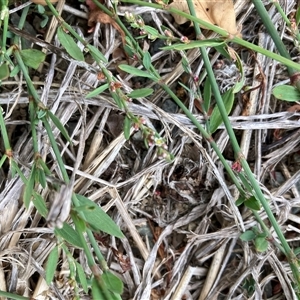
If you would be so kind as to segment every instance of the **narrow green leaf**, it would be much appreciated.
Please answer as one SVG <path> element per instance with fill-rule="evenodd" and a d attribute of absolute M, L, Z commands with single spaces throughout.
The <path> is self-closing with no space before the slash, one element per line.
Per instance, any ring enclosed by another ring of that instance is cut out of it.
<path fill-rule="evenodd" d="M 100 94 L 104 91 L 109 87 L 109 84 L 107 83 L 105 84 L 100 86 L 86 95 L 85 99 L 86 97 L 86 99 L 94 97 Z"/>
<path fill-rule="evenodd" d="M 10 77 L 14 77 L 15 76 L 19 73 L 20 69 L 19 65 L 18 65 L 14 66 L 14 67 L 10 74 Z"/>
<path fill-rule="evenodd" d="M 241 172 L 239 173 L 238 174 L 238 175 L 246 189 L 251 193 L 252 193 L 253 189 L 251 185 L 250 185 L 248 181 L 244 175 L 244 174 L 245 173 Z"/>
<path fill-rule="evenodd" d="M 238 69 L 240 72 L 241 76 L 239 81 L 234 85 L 233 89 L 233 93 L 237 93 L 244 87 L 245 83 L 245 74 L 243 66 L 243 64 L 240 58 L 236 52 L 234 52 L 236 61 L 236 65 Z"/>
<path fill-rule="evenodd" d="M 252 230 L 248 230 L 246 231 L 242 234 L 240 235 L 240 239 L 243 241 L 249 241 L 253 240 L 256 236 L 256 235 Z"/>
<path fill-rule="evenodd" d="M 154 37 L 157 37 L 159 33 L 157 32 L 159 31 L 154 28 L 150 26 L 146 25 L 145 25 L 143 29 L 149 34 Z"/>
<path fill-rule="evenodd" d="M 149 70 L 151 65 L 151 57 L 148 51 L 146 51 L 145 53 L 144 51 L 143 60 L 143 64 L 146 69 Z"/>
<path fill-rule="evenodd" d="M 240 197 L 235 201 L 235 205 L 238 206 L 239 206 L 244 203 L 245 199 L 244 197 Z"/>
<path fill-rule="evenodd" d="M 300 22 L 300 5 L 297 9 L 295 18 L 296 20 L 296 25 L 298 26 Z"/>
<path fill-rule="evenodd" d="M 45 60 L 46 54 L 39 50 L 35 49 L 26 49 L 20 51 L 20 54 L 25 65 L 32 68 L 37 69 L 41 63 Z"/>
<path fill-rule="evenodd" d="M 68 242 L 73 245 L 79 248 L 83 248 L 78 233 L 68 224 L 64 222 L 63 225 L 63 227 L 61 229 L 55 228 L 55 233 L 59 235 L 63 238 Z"/>
<path fill-rule="evenodd" d="M 122 64 L 118 66 L 121 70 L 133 75 L 143 77 L 149 78 L 155 81 L 157 81 L 157 78 L 153 76 L 153 75 L 149 73 L 136 68 L 128 65 Z"/>
<path fill-rule="evenodd" d="M 255 247 L 258 252 L 263 252 L 267 250 L 268 246 L 268 242 L 265 238 L 261 237 L 257 237 L 255 240 Z"/>
<path fill-rule="evenodd" d="M 219 40 L 215 39 L 206 39 L 208 40 L 196 41 L 192 41 L 188 43 L 184 44 L 184 43 L 169 45 L 171 46 L 167 46 L 160 48 L 163 50 L 185 50 L 202 47 L 214 47 L 219 46 L 224 44 L 224 41 Z"/>
<path fill-rule="evenodd" d="M 97 230 L 99 230 L 120 238 L 123 238 L 124 236 L 120 229 L 110 217 L 97 205 L 92 201 L 82 195 L 76 194 L 76 196 L 78 200 L 82 206 L 90 207 L 94 207 L 94 210 L 90 210 L 83 211 L 84 217 L 85 215 L 86 220 L 91 226 Z"/>
<path fill-rule="evenodd" d="M 129 94 L 128 93 L 128 97 L 136 99 L 137 98 L 147 97 L 148 96 L 152 94 L 154 90 L 151 88 L 143 88 L 141 89 L 137 89 L 133 91 Z"/>
<path fill-rule="evenodd" d="M 8 78 L 10 75 L 8 65 L 5 63 L 1 65 L 0 68 L 0 80 L 4 80 Z"/>
<path fill-rule="evenodd" d="M 259 211 L 261 207 L 260 202 L 253 196 L 251 197 L 245 201 L 244 200 L 244 205 L 249 208 L 255 210 Z"/>
<path fill-rule="evenodd" d="M 85 293 L 89 292 L 88 291 L 88 286 L 86 276 L 84 271 L 82 267 L 79 263 L 75 261 L 76 266 L 76 270 L 77 276 L 82 287 Z"/>
<path fill-rule="evenodd" d="M 210 131 L 211 133 L 215 132 L 222 123 L 223 122 L 222 119 L 219 109 L 216 105 L 210 117 Z M 222 95 L 222 97 L 227 114 L 229 114 L 231 111 L 234 101 L 234 96 L 233 89 L 231 88 Z"/>
<path fill-rule="evenodd" d="M 72 37 L 64 31 L 62 27 L 60 26 L 57 31 L 57 36 L 60 42 L 70 56 L 76 60 L 80 61 L 84 61 L 84 56 L 80 49 Z"/>
<path fill-rule="evenodd" d="M 103 275 L 102 273 L 102 278 L 108 289 L 113 292 L 118 294 L 122 294 L 123 292 L 123 283 L 119 278 L 109 271 L 104 271 Z"/>
<path fill-rule="evenodd" d="M 48 210 L 46 206 L 46 204 L 44 200 L 40 194 L 36 193 L 34 193 L 33 198 L 32 200 L 35 207 L 41 216 L 42 215 L 45 219 L 47 215 L 48 214 Z"/>
<path fill-rule="evenodd" d="M 48 115 L 55 125 L 70 144 L 72 144 L 72 142 L 67 131 L 63 125 L 57 117 L 49 110 L 48 112 L 47 110 Z"/>
<path fill-rule="evenodd" d="M 205 81 L 204 87 L 204 91 L 203 95 L 204 103 L 203 102 L 204 108 L 206 113 L 208 113 L 210 107 L 211 97 L 211 85 L 209 79 L 209 77 L 207 77 Z"/>
<path fill-rule="evenodd" d="M 51 251 L 48 258 L 46 267 L 45 272 L 45 279 L 47 284 L 48 284 L 49 286 L 52 281 L 56 270 L 59 256 L 58 255 L 58 246 L 55 246 Z"/>
<path fill-rule="evenodd" d="M 89 50 L 92 56 L 95 60 L 95 61 L 99 63 L 102 62 L 106 63 L 107 61 L 107 60 L 103 54 L 94 46 L 89 44 L 88 46 L 87 44 L 87 47 Z"/>
<path fill-rule="evenodd" d="M 300 94 L 299 90 L 292 86 L 288 85 L 280 85 L 282 86 L 277 86 L 273 89 L 272 94 L 278 99 L 290 102 L 299 101 L 300 99 Z"/>
<path fill-rule="evenodd" d="M 24 204 L 27 209 L 29 208 L 29 205 L 32 197 L 33 189 L 35 181 L 36 173 L 36 168 L 34 164 L 32 167 L 32 168 L 29 179 L 25 185 L 24 198 L 23 196 L 24 202 Z"/>
<path fill-rule="evenodd" d="M 129 116 L 125 116 L 124 123 L 124 135 L 126 140 L 129 140 L 130 136 L 130 132 L 132 124 L 132 122 L 130 118 L 127 117 Z"/>

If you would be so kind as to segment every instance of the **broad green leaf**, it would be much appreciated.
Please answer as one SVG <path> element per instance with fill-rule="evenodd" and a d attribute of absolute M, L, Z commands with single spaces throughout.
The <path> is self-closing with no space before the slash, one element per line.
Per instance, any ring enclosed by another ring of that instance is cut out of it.
<path fill-rule="evenodd" d="M 62 27 L 60 26 L 57 31 L 57 36 L 60 42 L 70 56 L 76 60 L 80 61 L 84 61 L 84 56 L 80 49 L 72 37 L 64 31 Z"/>
<path fill-rule="evenodd" d="M 224 44 L 224 41 L 219 40 L 215 39 L 206 39 L 208 40 L 196 41 L 192 41 L 186 44 L 183 43 L 170 45 L 171 46 L 167 46 L 160 48 L 163 50 L 185 50 L 202 47 L 213 47 L 220 46 Z"/>
<path fill-rule="evenodd" d="M 72 144 L 72 142 L 67 131 L 59 119 L 49 110 L 48 112 L 47 110 L 48 114 L 48 115 L 55 125 L 70 144 Z"/>
<path fill-rule="evenodd" d="M 84 271 L 82 267 L 79 263 L 75 261 L 76 266 L 76 270 L 77 276 L 82 287 L 85 293 L 89 292 L 88 291 L 88 286 L 86 276 Z"/>
<path fill-rule="evenodd" d="M 205 81 L 203 96 L 204 101 L 203 105 L 204 105 L 205 112 L 208 113 L 210 107 L 211 97 L 211 86 L 210 81 L 208 75 Z"/>
<path fill-rule="evenodd" d="M 80 218 L 79 217 L 77 214 L 72 214 L 72 219 L 74 222 L 76 231 L 78 232 L 78 231 L 82 233 L 86 231 L 86 225 L 85 221 Z M 81 210 L 80 211 L 84 211 L 84 209 L 88 209 L 86 210 L 90 209 L 84 206 L 81 206 Z M 79 212 L 79 207 L 76 207 L 76 211 L 77 209 Z"/>
<path fill-rule="evenodd" d="M 244 205 L 249 208 L 253 210 L 255 210 L 259 211 L 261 207 L 260 202 L 253 196 L 251 197 L 245 201 L 244 200 Z"/>
<path fill-rule="evenodd" d="M 155 81 L 158 79 L 151 74 L 145 71 L 143 71 L 134 67 L 128 65 L 122 64 L 118 66 L 121 70 L 133 75 L 143 77 L 149 78 Z"/>
<path fill-rule="evenodd" d="M 146 51 L 145 53 L 144 51 L 143 60 L 143 64 L 146 69 L 149 70 L 151 65 L 151 57 L 148 51 Z"/>
<path fill-rule="evenodd" d="M 95 60 L 95 61 L 99 63 L 102 62 L 106 63 L 107 61 L 107 59 L 105 57 L 95 46 L 91 45 L 87 45 L 87 47 L 89 50 L 92 56 Z"/>
<path fill-rule="evenodd" d="M 216 104 L 215 108 L 214 108 L 209 120 L 210 124 L 210 132 L 213 133 L 215 132 L 222 123 L 223 122 L 222 119 L 219 109 Z M 222 95 L 223 102 L 227 113 L 228 114 L 230 113 L 233 105 L 234 100 L 234 96 L 233 89 L 231 88 Z"/>
<path fill-rule="evenodd" d="M 296 22 L 297 28 L 300 22 L 300 5 L 297 9 L 295 18 L 296 20 Z"/>
<path fill-rule="evenodd" d="M 33 189 L 35 181 L 36 173 L 36 168 L 34 164 L 32 167 L 32 168 L 29 179 L 28 179 L 27 183 L 25 183 L 24 197 L 23 198 L 24 204 L 27 209 L 29 208 L 29 205 L 32 197 Z"/>
<path fill-rule="evenodd" d="M 129 140 L 130 136 L 130 132 L 132 124 L 132 122 L 130 118 L 127 117 L 129 116 L 125 116 L 124 122 L 124 126 L 123 131 L 124 129 L 124 135 L 126 140 Z"/>
<path fill-rule="evenodd" d="M 94 90 L 87 94 L 85 98 L 88 98 L 86 99 L 94 97 L 100 94 L 104 91 L 109 87 L 109 84 L 107 83 L 105 84 L 100 86 Z"/>
<path fill-rule="evenodd" d="M 102 273 L 102 278 L 108 289 L 113 292 L 118 294 L 122 294 L 123 292 L 123 283 L 119 278 L 109 271 L 104 271 L 103 275 Z"/>
<path fill-rule="evenodd" d="M 55 233 L 59 235 L 63 238 L 68 242 L 73 245 L 79 248 L 83 248 L 82 245 L 81 241 L 77 232 L 68 224 L 64 222 L 63 225 L 63 227 L 61 229 L 55 228 Z"/>
<path fill-rule="evenodd" d="M 48 284 L 49 286 L 52 281 L 56 270 L 59 256 L 58 255 L 58 246 L 55 246 L 51 251 L 48 258 L 45 270 L 45 279 L 47 284 Z"/>
<path fill-rule="evenodd" d="M 143 88 L 141 89 L 137 89 L 133 91 L 129 94 L 127 96 L 131 98 L 139 98 L 146 97 L 152 94 L 154 90 L 151 88 Z"/>
<path fill-rule="evenodd" d="M 248 230 L 246 231 L 242 234 L 240 235 L 240 239 L 243 241 L 249 241 L 253 240 L 256 236 L 256 235 L 252 230 Z"/>
<path fill-rule="evenodd" d="M 81 205 L 90 208 L 82 211 L 84 215 L 86 220 L 91 226 L 97 230 L 99 230 L 120 238 L 123 238 L 124 236 L 120 229 L 112 219 L 97 205 L 92 201 L 82 195 L 76 194 L 76 196 Z M 94 207 L 93 211 L 92 209 L 91 211 L 90 207 Z"/>
<path fill-rule="evenodd" d="M 0 80 L 2 80 L 7 79 L 10 75 L 8 65 L 5 63 L 1 65 L 0 68 Z"/>
<path fill-rule="evenodd" d="M 257 237 L 255 240 L 255 247 L 258 252 L 263 252 L 267 250 L 268 246 L 268 242 L 265 238 L 261 237 Z"/>
<path fill-rule="evenodd" d="M 278 86 L 273 89 L 272 94 L 278 99 L 291 102 L 298 101 L 300 100 L 300 91 L 294 87 L 289 85 L 280 85 L 282 86 Z"/>
<path fill-rule="evenodd" d="M 45 219 L 47 215 L 48 214 L 48 210 L 46 206 L 46 204 L 44 200 L 40 194 L 36 193 L 34 193 L 32 201 L 35 207 L 41 216 L 42 215 Z"/>
<path fill-rule="evenodd" d="M 37 69 L 41 63 L 45 60 L 46 54 L 39 50 L 35 49 L 26 49 L 20 51 L 21 56 L 25 65 L 29 66 L 27 67 L 32 67 L 33 69 Z"/>
<path fill-rule="evenodd" d="M 92 280 L 92 299 L 97 300 L 122 300 L 120 296 L 113 293 L 108 290 L 104 283 L 103 283 L 101 287 L 100 286 L 95 278 L 95 276 Z"/>

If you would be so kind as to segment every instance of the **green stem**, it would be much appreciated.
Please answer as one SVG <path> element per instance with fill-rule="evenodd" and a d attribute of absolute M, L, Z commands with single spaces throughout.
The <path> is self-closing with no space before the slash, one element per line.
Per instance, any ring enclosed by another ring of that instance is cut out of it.
<path fill-rule="evenodd" d="M 0 109 L 0 128 L 2 137 L 4 144 L 5 149 L 8 155 L 10 151 L 11 153 L 11 147 L 9 142 L 9 138 L 8 137 L 6 128 L 5 123 L 3 116 L 3 110 L 1 106 Z"/>
<path fill-rule="evenodd" d="M 21 296 L 17 295 L 7 292 L 5 292 L 0 290 L 0 295 L 1 297 L 5 297 L 9 299 L 20 300 L 30 300 L 31 298 Z"/>

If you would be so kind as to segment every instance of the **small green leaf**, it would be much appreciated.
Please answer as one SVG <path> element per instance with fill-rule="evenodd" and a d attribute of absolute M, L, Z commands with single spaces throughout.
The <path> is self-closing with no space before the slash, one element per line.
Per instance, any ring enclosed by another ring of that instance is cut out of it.
<path fill-rule="evenodd" d="M 145 53 L 144 51 L 143 60 L 143 64 L 146 69 L 149 70 L 151 65 L 151 57 L 148 51 L 146 51 Z"/>
<path fill-rule="evenodd" d="M 249 208 L 253 210 L 255 210 L 259 211 L 261 207 L 260 202 L 253 196 L 251 197 L 245 201 L 244 200 L 244 205 Z"/>
<path fill-rule="evenodd" d="M 249 241 L 253 240 L 256 236 L 256 235 L 252 230 L 248 230 L 246 231 L 242 234 L 240 235 L 240 239 L 243 241 Z"/>
<path fill-rule="evenodd" d="M 149 73 L 136 68 L 128 65 L 122 64 L 118 66 L 121 70 L 133 75 L 143 77 L 149 78 L 155 81 L 157 81 L 157 78 L 153 76 L 153 75 Z"/>
<path fill-rule="evenodd" d="M 113 293 L 108 290 L 104 283 L 103 283 L 101 287 L 99 285 L 95 277 L 92 280 L 92 299 L 99 300 L 122 300 L 119 295 L 117 295 Z"/>
<path fill-rule="evenodd" d="M 60 42 L 70 56 L 76 60 L 80 61 L 84 61 L 84 56 L 80 49 L 72 37 L 64 31 L 62 27 L 60 26 L 57 31 L 57 36 Z"/>
<path fill-rule="evenodd" d="M 299 90 L 292 86 L 288 85 L 282 85 L 275 87 L 272 92 L 273 95 L 278 99 L 290 102 L 299 101 L 300 99 L 300 94 Z"/>
<path fill-rule="evenodd" d="M 76 270 L 77 276 L 85 293 L 89 292 L 88 291 L 88 286 L 86 276 L 84 271 L 82 267 L 79 263 L 75 261 L 76 266 Z"/>
<path fill-rule="evenodd" d="M 33 189 L 35 181 L 36 173 L 36 168 L 34 164 L 32 167 L 32 168 L 29 179 L 25 185 L 24 197 L 23 198 L 25 207 L 28 209 L 29 207 L 30 202 L 32 198 Z"/>
<path fill-rule="evenodd" d="M 42 187 L 45 188 L 46 186 L 46 177 L 43 169 L 39 168 L 37 168 L 38 176 L 38 180 Z"/>
<path fill-rule="evenodd" d="M 152 94 L 154 90 L 151 88 L 143 88 L 141 89 L 137 89 L 133 91 L 129 94 L 127 96 L 131 98 L 135 98 L 133 99 L 139 98 L 146 97 Z"/>
<path fill-rule="evenodd" d="M 47 15 L 43 15 L 43 19 L 40 23 L 41 28 L 44 28 L 47 24 L 49 20 L 49 17 Z"/>
<path fill-rule="evenodd" d="M 239 81 L 237 81 L 233 88 L 233 93 L 237 93 L 244 87 L 245 83 L 245 75 L 244 71 L 243 64 L 240 58 L 236 52 L 234 52 L 235 56 L 236 65 L 238 69 L 240 72 L 241 76 Z"/>
<path fill-rule="evenodd" d="M 206 39 L 208 40 L 196 41 L 192 41 L 186 44 L 181 43 L 179 44 L 175 44 L 168 46 L 163 47 L 160 49 L 165 50 L 185 50 L 202 47 L 214 47 L 219 46 L 224 44 L 224 41 L 219 40 L 215 39 Z"/>
<path fill-rule="evenodd" d="M 257 237 L 255 240 L 255 247 L 258 252 L 263 252 L 267 250 L 268 246 L 268 242 L 265 238 L 261 237 Z"/>
<path fill-rule="evenodd" d="M 203 95 L 204 103 L 203 102 L 204 108 L 206 113 L 208 113 L 210 107 L 211 97 L 211 86 L 210 81 L 208 76 L 205 81 L 204 87 L 204 91 Z"/>
<path fill-rule="evenodd" d="M 16 65 L 13 69 L 10 74 L 10 77 L 14 77 L 15 76 L 19 73 L 20 69 L 19 65 Z"/>
<path fill-rule="evenodd" d="M 222 123 L 223 122 L 222 119 L 219 109 L 217 106 L 215 106 L 209 120 L 210 120 L 210 131 L 211 133 L 215 132 Z M 227 114 L 229 114 L 231 111 L 234 101 L 234 96 L 233 89 L 231 88 L 222 95 L 222 97 Z"/>
<path fill-rule="evenodd" d="M 37 7 L 37 9 L 40 14 L 44 14 L 45 13 L 45 9 L 43 5 L 38 4 Z"/>
<path fill-rule="evenodd" d="M 104 271 L 103 275 L 102 273 L 102 278 L 108 289 L 113 292 L 118 294 L 122 294 L 123 292 L 123 283 L 119 278 L 109 271 Z"/>
<path fill-rule="evenodd" d="M 154 28 L 150 26 L 146 25 L 142 28 L 147 32 L 147 33 L 154 37 L 157 37 L 159 33 L 157 32 L 159 31 Z"/>
<path fill-rule="evenodd" d="M 25 65 L 29 66 L 27 67 L 32 67 L 33 69 L 37 69 L 41 63 L 45 60 L 46 54 L 39 50 L 35 49 L 26 49 L 20 51 L 21 56 Z"/>
<path fill-rule="evenodd" d="M 244 197 L 240 197 L 236 200 L 235 205 L 238 206 L 239 206 L 244 203 L 245 199 Z"/>
<path fill-rule="evenodd" d="M 251 194 L 253 190 L 252 186 L 249 183 L 249 182 L 244 175 L 244 173 L 243 172 L 239 172 L 238 175 L 243 184 L 247 190 L 248 190 Z"/>
<path fill-rule="evenodd" d="M 85 221 L 91 225 L 91 226 L 97 230 L 99 230 L 120 238 L 123 238 L 124 236 L 120 229 L 112 219 L 97 205 L 92 201 L 82 195 L 76 194 L 77 199 L 80 203 L 80 205 L 88 207 L 93 207 L 96 209 L 92 210 L 88 210 L 83 212 L 83 213 L 85 217 Z"/>
<path fill-rule="evenodd" d="M 46 204 L 44 200 L 40 194 L 34 193 L 32 201 L 35 207 L 39 213 L 41 215 L 45 218 L 46 217 L 48 213 L 48 208 L 47 210 Z"/>
<path fill-rule="evenodd" d="M 95 60 L 95 61 L 99 63 L 102 62 L 106 63 L 107 61 L 107 60 L 103 54 L 95 47 L 94 46 L 89 44 L 88 46 L 87 44 L 87 47 L 89 50 L 92 56 Z"/>
<path fill-rule="evenodd" d="M 84 220 L 82 219 L 77 215 L 73 213 L 72 215 L 72 219 L 74 222 L 77 233 L 78 231 L 82 233 L 86 231 L 86 224 Z M 84 208 L 88 208 L 85 206 L 81 206 L 82 210 L 80 211 L 84 213 Z M 79 207 L 77 207 L 75 208 L 79 210 Z"/>
<path fill-rule="evenodd" d="M 86 97 L 86 99 L 94 97 L 100 94 L 104 91 L 109 87 L 109 84 L 107 83 L 105 84 L 100 86 L 86 95 L 85 99 Z"/>
<path fill-rule="evenodd" d="M 130 118 L 127 117 L 129 116 L 125 116 L 124 123 L 124 135 L 126 140 L 129 140 L 130 136 L 130 132 L 132 124 L 132 122 Z"/>
<path fill-rule="evenodd" d="M 0 80 L 4 80 L 8 78 L 10 75 L 8 65 L 5 63 L 1 65 L 0 68 Z"/>
<path fill-rule="evenodd" d="M 296 22 L 297 28 L 300 22 L 300 5 L 297 9 L 295 18 L 296 20 Z"/>
<path fill-rule="evenodd" d="M 81 241 L 77 232 L 68 224 L 64 222 L 63 225 L 63 227 L 61 229 L 55 228 L 55 233 L 59 235 L 63 238 L 68 242 L 73 245 L 79 248 L 83 248 L 82 245 Z"/>
<path fill-rule="evenodd" d="M 70 144 L 72 144 L 72 142 L 67 131 L 63 125 L 57 117 L 49 110 L 48 112 L 47 110 L 48 115 L 55 125 Z"/>
<path fill-rule="evenodd" d="M 47 284 L 50 285 L 54 276 L 57 266 L 59 256 L 58 255 L 58 245 L 51 250 L 51 251 L 48 258 L 46 267 L 45 271 L 45 279 Z"/>
<path fill-rule="evenodd" d="M 298 247 L 294 249 L 294 253 L 295 255 L 299 255 L 300 253 L 300 247 Z"/>

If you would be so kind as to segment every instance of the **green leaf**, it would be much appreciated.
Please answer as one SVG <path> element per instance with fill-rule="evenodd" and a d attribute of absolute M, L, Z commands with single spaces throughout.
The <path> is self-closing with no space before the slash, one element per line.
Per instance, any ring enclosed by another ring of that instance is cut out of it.
<path fill-rule="evenodd" d="M 36 172 L 36 168 L 34 164 L 32 167 L 32 168 L 29 179 L 25 185 L 24 198 L 23 196 L 24 202 L 24 204 L 27 209 L 29 208 L 30 202 L 32 197 L 34 184 L 35 182 Z"/>
<path fill-rule="evenodd" d="M 118 294 L 122 294 L 123 292 L 123 283 L 119 278 L 109 271 L 104 271 L 103 275 L 102 273 L 102 278 L 108 289 L 113 292 Z"/>
<path fill-rule="evenodd" d="M 289 85 L 280 85 L 282 86 L 278 86 L 273 89 L 272 94 L 278 99 L 290 102 L 299 101 L 300 99 L 300 91 L 294 87 Z"/>
<path fill-rule="evenodd" d="M 109 84 L 107 83 L 105 84 L 100 86 L 86 95 L 85 99 L 86 97 L 86 99 L 94 97 L 100 94 L 104 91 L 109 87 Z"/>
<path fill-rule="evenodd" d="M 143 60 L 143 64 L 146 69 L 149 70 L 151 65 L 151 57 L 148 51 L 146 51 L 145 53 L 144 51 Z"/>
<path fill-rule="evenodd" d="M 245 75 L 244 71 L 243 64 L 240 58 L 236 52 L 234 52 L 236 61 L 236 65 L 240 72 L 241 76 L 240 80 L 234 85 L 233 89 L 233 93 L 237 93 L 244 87 L 245 83 Z"/>
<path fill-rule="evenodd" d="M 85 293 L 89 292 L 88 291 L 88 286 L 86 276 L 84 271 L 82 267 L 79 263 L 75 261 L 76 269 L 77 276 L 82 287 Z"/>
<path fill-rule="evenodd" d="M 38 176 L 38 180 L 42 187 L 45 188 L 46 186 L 46 177 L 43 169 L 39 168 L 37 168 Z"/>
<path fill-rule="evenodd" d="M 32 201 L 35 207 L 41 216 L 42 215 L 45 219 L 47 215 L 48 214 L 48 210 L 46 206 L 46 204 L 44 200 L 40 194 L 36 193 L 34 193 Z"/>
<path fill-rule="evenodd" d="M 99 300 L 122 300 L 119 295 L 117 295 L 109 291 L 103 283 L 101 287 L 99 285 L 95 277 L 92 280 L 92 299 Z"/>
<path fill-rule="evenodd" d="M 45 13 L 45 9 L 43 5 L 38 4 L 37 6 L 36 6 L 38 11 L 40 14 L 44 14 Z"/>
<path fill-rule="evenodd" d="M 64 31 L 62 27 L 60 26 L 57 31 L 57 36 L 61 44 L 65 49 L 70 56 L 76 60 L 80 61 L 84 61 L 84 56 L 80 49 L 72 37 Z"/>
<path fill-rule="evenodd" d="M 120 229 L 112 219 L 97 205 L 92 201 L 82 195 L 76 194 L 76 196 L 78 200 L 82 206 L 90 207 L 94 207 L 94 209 L 93 210 L 89 209 L 82 211 L 85 217 L 87 223 L 89 223 L 92 227 L 96 229 L 107 233 L 114 236 L 121 238 L 125 237 L 124 236 Z"/>
<path fill-rule="evenodd" d="M 4 80 L 8 78 L 10 75 L 8 65 L 5 63 L 1 65 L 0 68 L 0 80 Z"/>
<path fill-rule="evenodd" d="M 47 110 L 48 115 L 55 125 L 70 144 L 72 144 L 72 142 L 67 131 L 63 125 L 57 117 L 49 110 L 48 112 Z"/>
<path fill-rule="evenodd" d="M 158 81 L 158 79 L 151 74 L 147 72 L 141 70 L 131 66 L 123 64 L 122 64 L 118 66 L 121 70 L 133 75 L 143 77 L 149 78 L 155 81 Z"/>
<path fill-rule="evenodd" d="M 165 50 L 185 50 L 202 47 L 214 47 L 219 46 L 224 44 L 224 41 L 219 40 L 215 39 L 209 39 L 205 40 L 197 41 L 192 41 L 186 44 L 181 43 L 163 47 L 160 49 Z"/>
<path fill-rule="evenodd" d="M 297 28 L 300 22 L 300 6 L 299 6 L 296 12 L 296 17 L 295 15 L 296 22 Z"/>
<path fill-rule="evenodd" d="M 256 236 L 256 235 L 252 230 L 248 230 L 246 231 L 242 234 L 240 235 L 240 239 L 243 241 L 249 241 L 253 240 Z"/>
<path fill-rule="evenodd" d="M 19 65 L 18 65 L 14 66 L 14 67 L 10 74 L 10 77 L 14 77 L 15 76 L 19 73 L 20 69 Z"/>
<path fill-rule="evenodd" d="M 24 64 L 28 66 L 28 67 L 32 67 L 33 69 L 37 69 L 41 63 L 45 60 L 46 54 L 39 50 L 35 49 L 26 49 L 20 51 L 20 54 L 23 60 Z"/>
<path fill-rule="evenodd" d="M 244 200 L 244 205 L 249 208 L 253 210 L 255 210 L 259 211 L 261 207 L 260 202 L 253 196 L 251 197 L 245 201 Z"/>
<path fill-rule="evenodd" d="M 64 222 L 63 225 L 63 227 L 61 229 L 55 228 L 55 233 L 59 235 L 63 238 L 68 242 L 73 245 L 79 248 L 83 248 L 81 241 L 77 232 L 68 224 Z"/>
<path fill-rule="evenodd" d="M 45 271 L 45 279 L 47 284 L 50 285 L 54 276 L 57 266 L 59 256 L 58 255 L 58 245 L 51 250 L 51 251 L 48 258 Z"/>
<path fill-rule="evenodd" d="M 210 117 L 210 131 L 211 133 L 215 132 L 222 123 L 223 122 L 222 119 L 219 109 L 216 104 Z M 222 97 L 227 114 L 229 114 L 232 108 L 234 101 L 234 97 L 233 88 L 231 88 L 222 95 Z"/>
<path fill-rule="evenodd" d="M 204 87 L 204 91 L 203 96 L 204 102 L 203 106 L 204 105 L 205 112 L 208 113 L 210 107 L 211 97 L 211 86 L 210 81 L 208 76 L 205 81 Z"/>
<path fill-rule="evenodd" d="M 49 17 L 47 15 L 43 15 L 43 19 L 40 23 L 41 28 L 44 28 L 47 24 L 49 20 Z"/>
<path fill-rule="evenodd" d="M 150 26 L 146 25 L 142 28 L 147 32 L 147 33 L 156 38 L 157 36 L 158 38 L 158 30 L 157 30 L 154 28 Z"/>
<path fill-rule="evenodd" d="M 137 89 L 133 91 L 129 94 L 127 96 L 131 98 L 139 98 L 146 97 L 152 94 L 154 90 L 151 88 L 143 88 L 141 89 Z"/>
<path fill-rule="evenodd" d="M 129 140 L 130 136 L 130 132 L 132 124 L 132 122 L 130 118 L 129 119 L 127 115 L 126 114 L 124 121 L 124 135 L 126 140 Z"/>
<path fill-rule="evenodd" d="M 89 44 L 88 46 L 87 44 L 87 47 L 89 50 L 92 56 L 95 60 L 96 62 L 101 63 L 99 62 L 104 62 L 104 63 L 108 62 L 104 55 L 94 46 Z"/>
<path fill-rule="evenodd" d="M 257 237 L 255 240 L 255 247 L 258 252 L 263 252 L 267 250 L 268 246 L 268 242 L 265 238 L 261 237 Z"/>

